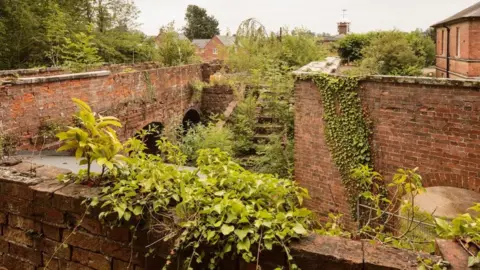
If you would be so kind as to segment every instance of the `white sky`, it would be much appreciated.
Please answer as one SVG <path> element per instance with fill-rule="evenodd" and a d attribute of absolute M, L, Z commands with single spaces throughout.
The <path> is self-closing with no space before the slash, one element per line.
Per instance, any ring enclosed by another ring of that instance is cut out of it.
<path fill-rule="evenodd" d="M 477 2 L 473 0 L 327 0 L 196 0 L 134 0 L 141 13 L 139 18 L 140 30 L 149 35 L 156 35 L 160 27 L 174 20 L 178 29 L 184 25 L 185 10 L 189 4 L 194 4 L 207 9 L 208 15 L 214 15 L 219 21 L 222 35 L 229 29 L 233 34 L 241 22 L 247 18 L 254 17 L 267 27 L 267 29 L 276 31 L 282 26 L 288 26 L 290 30 L 298 26 L 303 26 L 317 33 L 327 32 L 336 35 L 336 22 L 340 20 L 342 9 L 347 9 L 347 17 L 351 22 L 351 31 L 356 32 L 365 32 L 373 30 L 383 30 L 396 29 L 408 31 L 418 28 L 425 29 L 431 25 L 448 17 Z"/>

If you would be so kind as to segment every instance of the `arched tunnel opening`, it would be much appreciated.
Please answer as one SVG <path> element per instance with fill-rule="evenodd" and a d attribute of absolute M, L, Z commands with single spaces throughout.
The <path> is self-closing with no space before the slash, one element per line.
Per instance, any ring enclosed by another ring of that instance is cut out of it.
<path fill-rule="evenodd" d="M 188 110 L 183 119 L 182 122 L 184 132 L 185 134 L 188 130 L 201 122 L 201 117 L 199 113 L 199 112 L 194 109 L 189 109 L 191 110 Z"/>
<path fill-rule="evenodd" d="M 159 152 L 158 148 L 156 145 L 156 141 L 159 140 L 161 135 L 164 128 L 163 124 L 159 122 L 152 122 L 146 126 L 141 130 L 146 131 L 148 131 L 148 133 L 144 138 L 143 140 L 147 148 L 144 152 L 148 154 L 158 154 Z"/>

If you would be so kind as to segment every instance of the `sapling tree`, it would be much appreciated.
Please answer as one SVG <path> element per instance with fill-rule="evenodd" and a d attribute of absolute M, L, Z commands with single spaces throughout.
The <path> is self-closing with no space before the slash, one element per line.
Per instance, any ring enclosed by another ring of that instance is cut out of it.
<path fill-rule="evenodd" d="M 64 144 L 56 151 L 66 151 L 71 150 L 75 152 L 76 159 L 80 159 L 80 165 L 87 165 L 86 180 L 91 181 L 91 165 L 95 160 L 102 168 L 102 177 L 106 168 L 112 170 L 115 165 L 120 165 L 121 155 L 119 154 L 123 147 L 119 140 L 113 127 L 123 127 L 116 117 L 104 117 L 99 115 L 92 111 L 91 107 L 80 99 L 72 98 L 73 102 L 78 106 L 79 110 L 75 115 L 75 119 L 79 122 L 77 127 L 68 127 L 67 131 L 58 133 L 57 136 Z"/>

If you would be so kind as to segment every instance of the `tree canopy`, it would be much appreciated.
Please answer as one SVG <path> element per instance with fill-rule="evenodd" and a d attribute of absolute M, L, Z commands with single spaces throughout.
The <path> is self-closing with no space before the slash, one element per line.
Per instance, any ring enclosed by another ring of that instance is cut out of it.
<path fill-rule="evenodd" d="M 187 8 L 185 18 L 187 24 L 184 28 L 184 33 L 190 40 L 195 39 L 209 39 L 220 33 L 218 26 L 219 26 L 218 20 L 214 16 L 208 15 L 206 9 L 199 7 L 195 5 L 189 5 Z"/>
<path fill-rule="evenodd" d="M 49 0 L 5 0 L 0 2 L 0 41 L 2 45 L 0 49 L 0 69 L 6 69 L 25 68 L 39 66 L 53 66 L 66 65 L 74 59 L 90 59 L 86 62 L 95 61 L 113 63 L 131 62 L 134 58 L 139 61 L 152 60 L 155 56 L 153 39 L 136 30 L 138 10 L 131 0 L 63 0 L 59 1 Z M 88 55 L 82 54 L 88 51 Z"/>

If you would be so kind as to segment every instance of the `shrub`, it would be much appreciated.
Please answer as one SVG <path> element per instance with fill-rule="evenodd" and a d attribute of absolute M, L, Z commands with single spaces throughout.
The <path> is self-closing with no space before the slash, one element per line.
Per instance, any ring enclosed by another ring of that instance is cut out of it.
<path fill-rule="evenodd" d="M 255 148 L 253 140 L 255 133 L 254 129 L 256 124 L 256 99 L 253 95 L 249 95 L 246 99 L 239 103 L 235 110 L 234 114 L 232 118 L 230 126 L 234 135 L 234 150 L 237 155 L 242 155 L 251 153 Z"/>
<path fill-rule="evenodd" d="M 425 58 L 422 56 L 417 56 L 411 47 L 404 33 L 396 31 L 392 31 L 390 32 L 383 32 L 373 39 L 370 44 L 361 51 L 364 57 L 361 63 L 361 67 L 373 74 L 394 75 L 401 75 L 412 76 L 421 74 L 421 69 L 425 62 Z"/>
<path fill-rule="evenodd" d="M 173 23 L 171 23 L 160 30 L 160 34 L 158 44 L 158 53 L 160 60 L 164 65 L 168 66 L 172 66 L 192 63 L 196 61 L 195 48 L 193 44 L 188 40 L 184 39 L 180 39 L 177 33 L 174 28 Z"/>
<path fill-rule="evenodd" d="M 368 34 L 350 34 L 344 37 L 343 39 L 339 40 L 337 45 L 338 51 L 338 55 L 345 61 L 352 62 L 363 59 L 363 49 L 370 44 L 370 42 L 373 37 L 375 33 L 372 32 Z"/>
<path fill-rule="evenodd" d="M 213 123 L 207 125 L 199 124 L 189 129 L 186 134 L 183 138 L 179 146 L 182 152 L 185 153 L 190 161 L 196 160 L 198 156 L 197 151 L 201 149 L 209 149 L 218 148 L 232 155 L 234 146 L 233 139 L 233 134 L 228 128 L 219 126 Z"/>
<path fill-rule="evenodd" d="M 112 170 L 115 166 L 119 165 L 121 156 L 119 154 L 123 147 L 118 138 L 115 131 L 112 127 L 122 127 L 117 118 L 113 117 L 102 117 L 93 112 L 89 105 L 82 101 L 74 98 L 73 101 L 80 110 L 74 115 L 78 121 L 79 127 L 68 127 L 68 131 L 61 132 L 56 135 L 63 144 L 57 151 L 63 151 L 74 150 L 76 159 L 81 159 L 80 165 L 87 165 L 86 177 L 88 181 L 92 180 L 90 172 L 91 165 L 95 160 L 102 168 L 102 176 L 106 168 Z M 81 181 L 86 179 L 80 179 Z"/>

